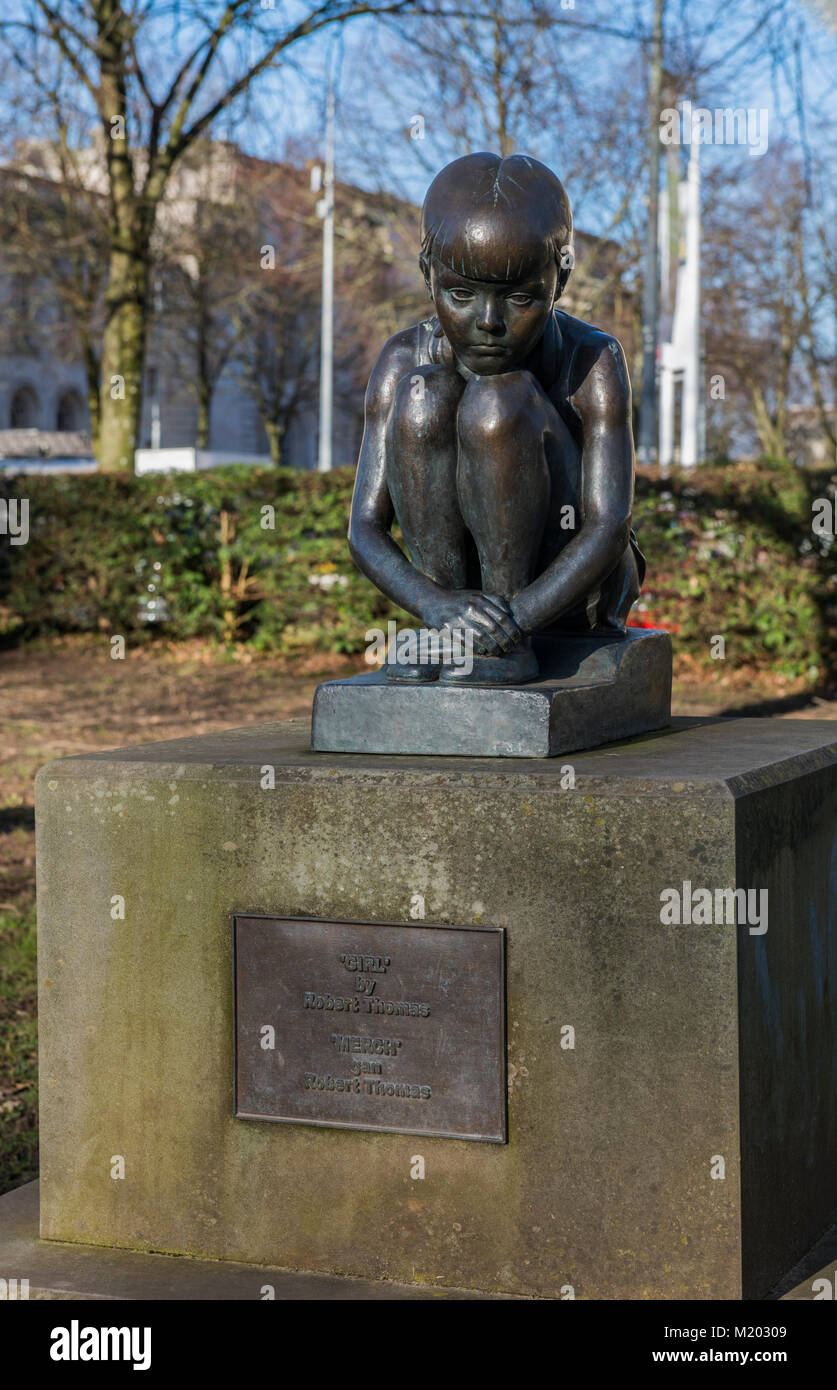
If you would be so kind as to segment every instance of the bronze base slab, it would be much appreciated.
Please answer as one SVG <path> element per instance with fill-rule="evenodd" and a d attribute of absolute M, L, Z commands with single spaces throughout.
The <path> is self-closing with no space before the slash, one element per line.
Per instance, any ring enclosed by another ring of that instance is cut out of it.
<path fill-rule="evenodd" d="M 622 637 L 539 637 L 534 643 L 542 678 L 525 685 L 495 686 L 440 682 L 400 683 L 387 679 L 385 669 L 318 685 L 314 698 L 311 747 L 313 751 L 494 757 L 545 758 L 598 746 L 667 727 L 670 722 L 672 656 L 669 633 L 657 630 L 628 629 Z"/>

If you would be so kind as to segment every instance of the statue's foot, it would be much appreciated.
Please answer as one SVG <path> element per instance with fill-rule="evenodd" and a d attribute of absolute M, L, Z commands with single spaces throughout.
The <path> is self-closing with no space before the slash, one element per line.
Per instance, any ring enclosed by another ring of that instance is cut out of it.
<path fill-rule="evenodd" d="M 515 685 L 531 682 L 539 677 L 539 665 L 531 645 L 527 644 L 497 657 L 485 656 L 474 656 L 472 669 L 454 664 L 442 665 L 438 680 L 446 684 L 475 685 Z"/>
<path fill-rule="evenodd" d="M 384 669 L 388 681 L 411 684 L 432 682 L 438 679 L 440 672 L 439 663 L 398 661 L 393 663 L 387 662 Z"/>

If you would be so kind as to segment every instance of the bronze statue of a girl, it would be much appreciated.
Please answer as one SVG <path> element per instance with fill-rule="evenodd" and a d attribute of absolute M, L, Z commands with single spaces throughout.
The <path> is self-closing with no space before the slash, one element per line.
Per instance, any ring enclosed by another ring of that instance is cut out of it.
<path fill-rule="evenodd" d="M 630 383 L 618 340 L 556 308 L 572 268 L 572 213 L 564 188 L 554 173 L 532 158 L 478 153 L 455 160 L 433 180 L 424 202 L 420 262 L 436 315 L 393 336 L 382 350 L 368 384 L 365 423 L 349 530 L 350 550 L 360 569 L 389 597 L 431 629 L 459 628 L 471 632 L 477 657 L 467 674 L 457 665 L 401 664 L 388 672 L 400 680 L 521 684 L 540 675 L 531 636 L 545 632 L 617 636 L 640 589 L 644 563 L 630 529 L 634 474 Z M 409 559 L 390 534 L 394 519 L 401 529 Z"/>

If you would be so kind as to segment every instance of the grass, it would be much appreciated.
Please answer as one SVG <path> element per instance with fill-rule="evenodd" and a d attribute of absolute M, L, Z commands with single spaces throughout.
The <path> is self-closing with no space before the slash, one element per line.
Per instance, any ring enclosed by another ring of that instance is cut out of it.
<path fill-rule="evenodd" d="M 34 908 L 23 911 L 0 911 L 0 1191 L 10 1190 L 36 1177 L 38 1165 L 37 1104 L 37 1025 L 36 928 Z"/>

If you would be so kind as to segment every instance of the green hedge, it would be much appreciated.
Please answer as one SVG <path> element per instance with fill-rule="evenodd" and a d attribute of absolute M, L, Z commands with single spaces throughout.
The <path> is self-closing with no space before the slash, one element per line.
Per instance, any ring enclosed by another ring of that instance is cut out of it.
<path fill-rule="evenodd" d="M 27 545 L 0 544 L 0 624 L 20 640 L 50 633 L 96 631 L 152 641 L 156 634 L 245 642 L 260 650 L 289 653 L 312 651 L 362 652 L 367 628 L 401 615 L 354 569 L 345 540 L 353 473 L 342 469 L 326 475 L 237 467 L 203 473 L 133 477 L 104 475 L 0 478 L 0 495 L 30 499 L 30 539 Z M 672 628 L 677 650 L 710 669 L 709 638 L 724 635 L 727 660 L 795 677 L 822 678 L 833 664 L 834 574 L 829 538 L 811 534 L 811 500 L 834 488 L 830 477 L 764 464 L 706 467 L 668 481 L 648 474 L 638 479 L 634 524 L 648 561 L 648 575 L 636 622 Z"/>
<path fill-rule="evenodd" d="M 638 537 L 649 563 L 643 595 L 636 611 L 639 621 L 671 629 L 676 650 L 707 669 L 717 666 L 710 654 L 710 639 L 717 634 L 725 637 L 727 662 L 817 683 L 831 678 L 835 665 L 835 618 L 837 614 L 833 538 L 812 533 L 812 499 L 833 495 L 836 479 L 827 472 L 805 472 L 790 465 L 761 463 L 702 467 L 666 480 L 652 474 L 638 477 L 634 517 Z"/>
<path fill-rule="evenodd" d="M 315 649 L 343 652 L 362 651 L 366 628 L 397 612 L 357 571 L 346 548 L 346 529 L 352 482 L 348 469 L 321 476 L 288 469 L 266 470 L 234 466 L 199 474 L 153 475 L 141 477 L 97 475 L 8 479 L 0 485 L 10 495 L 30 498 L 30 540 L 26 546 L 8 547 L 8 571 L 1 598 L 7 610 L 6 622 L 25 638 L 42 633 L 98 631 L 148 638 L 158 632 L 175 639 L 197 637 L 250 642 L 255 648 L 287 652 Z"/>

